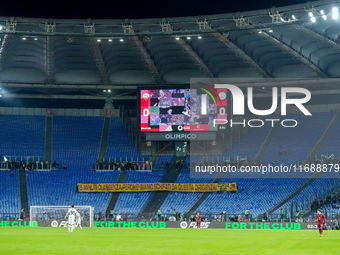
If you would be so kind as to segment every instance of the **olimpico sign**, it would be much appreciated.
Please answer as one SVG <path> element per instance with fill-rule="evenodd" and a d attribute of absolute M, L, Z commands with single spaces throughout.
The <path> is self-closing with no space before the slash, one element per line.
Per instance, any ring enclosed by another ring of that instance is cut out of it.
<path fill-rule="evenodd" d="M 151 141 L 182 141 L 193 140 L 197 141 L 216 140 L 216 133 L 207 131 L 208 132 L 197 132 L 183 133 L 179 132 L 167 133 L 147 133 L 146 136 L 146 140 Z"/>

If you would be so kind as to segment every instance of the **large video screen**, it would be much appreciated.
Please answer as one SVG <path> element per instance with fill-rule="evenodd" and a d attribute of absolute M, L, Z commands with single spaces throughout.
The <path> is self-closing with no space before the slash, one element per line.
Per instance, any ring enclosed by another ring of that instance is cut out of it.
<path fill-rule="evenodd" d="M 219 113 L 219 108 L 223 107 L 223 119 L 226 119 L 226 109 L 227 103 L 226 90 L 219 93 L 222 97 L 219 96 L 219 100 L 216 100 L 211 93 L 205 93 L 206 90 L 196 89 L 154 89 L 150 90 L 140 90 L 140 110 L 141 132 L 173 132 L 208 131 L 217 131 L 216 120 L 222 118 Z"/>

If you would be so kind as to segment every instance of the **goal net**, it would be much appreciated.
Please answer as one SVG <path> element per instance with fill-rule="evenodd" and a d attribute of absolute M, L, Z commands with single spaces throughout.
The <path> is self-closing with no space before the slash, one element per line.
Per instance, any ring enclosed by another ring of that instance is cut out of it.
<path fill-rule="evenodd" d="M 71 207 L 69 206 L 30 206 L 30 226 L 35 225 L 46 227 L 67 227 L 68 219 L 65 220 L 65 216 Z M 80 213 L 81 217 L 81 223 L 82 227 L 93 227 L 94 213 L 94 207 L 88 206 L 74 206 L 75 209 Z"/>

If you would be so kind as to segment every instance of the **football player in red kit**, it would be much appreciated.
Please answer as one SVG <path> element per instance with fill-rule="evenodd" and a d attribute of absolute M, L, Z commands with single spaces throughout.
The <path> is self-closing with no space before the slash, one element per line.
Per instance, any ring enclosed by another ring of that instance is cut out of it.
<path fill-rule="evenodd" d="M 326 224 L 326 221 L 325 216 L 321 213 L 321 209 L 318 209 L 316 218 L 312 220 L 313 223 L 316 219 L 318 222 L 318 227 L 320 235 L 320 237 L 322 237 L 323 231 L 323 224 L 327 225 Z"/>
<path fill-rule="evenodd" d="M 197 213 L 196 220 L 197 229 L 200 229 L 201 225 L 201 218 L 200 213 Z"/>

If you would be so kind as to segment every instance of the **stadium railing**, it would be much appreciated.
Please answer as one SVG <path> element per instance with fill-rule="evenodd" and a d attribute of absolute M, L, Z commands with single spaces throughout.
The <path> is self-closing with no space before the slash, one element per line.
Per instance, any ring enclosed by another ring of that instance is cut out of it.
<path fill-rule="evenodd" d="M 19 220 L 20 218 L 20 213 L 0 213 L 0 220 Z"/>

